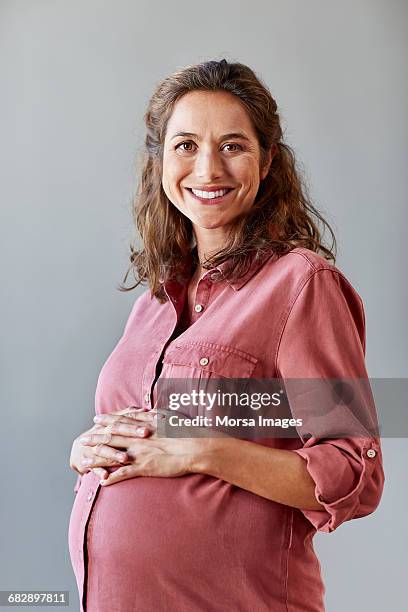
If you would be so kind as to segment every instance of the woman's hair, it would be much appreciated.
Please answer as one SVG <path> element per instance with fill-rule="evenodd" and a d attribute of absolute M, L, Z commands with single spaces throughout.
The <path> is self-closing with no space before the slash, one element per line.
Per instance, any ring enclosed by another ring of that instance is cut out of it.
<path fill-rule="evenodd" d="M 192 91 L 224 91 L 236 96 L 244 106 L 256 132 L 260 148 L 260 168 L 265 165 L 271 145 L 277 145 L 267 176 L 261 182 L 254 202 L 249 211 L 234 220 L 225 246 L 202 264 L 204 268 L 210 269 L 229 259 L 228 270 L 223 273 L 222 278 L 236 279 L 246 273 L 253 254 L 257 256 L 272 249 L 279 257 L 296 247 L 305 247 L 335 262 L 336 240 L 332 229 L 310 201 L 306 187 L 298 169 L 293 150 L 284 142 L 276 103 L 268 89 L 248 66 L 240 63 L 229 63 L 224 59 L 220 61 L 209 61 L 179 69 L 159 83 L 150 100 L 145 116 L 146 131 L 143 163 L 138 190 L 133 205 L 133 217 L 143 244 L 141 251 L 130 244 L 130 265 L 124 278 L 123 284 L 132 270 L 136 283 L 130 287 L 118 286 L 121 291 L 130 291 L 140 283 L 147 281 L 153 295 L 162 303 L 167 299 L 161 281 L 176 277 L 186 255 L 192 251 L 194 236 L 191 221 L 176 208 L 164 192 L 162 185 L 163 149 L 167 126 L 176 102 L 184 95 Z M 319 225 L 330 232 L 332 239 L 331 247 L 324 246 Z"/>

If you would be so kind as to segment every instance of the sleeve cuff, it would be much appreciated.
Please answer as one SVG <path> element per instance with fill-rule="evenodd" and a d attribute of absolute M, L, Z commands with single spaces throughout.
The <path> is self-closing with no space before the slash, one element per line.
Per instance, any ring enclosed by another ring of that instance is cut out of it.
<path fill-rule="evenodd" d="M 307 470 L 316 484 L 315 491 L 315 498 L 322 504 L 322 510 L 300 510 L 303 514 L 312 524 L 317 531 L 330 533 L 344 522 L 358 516 L 363 516 L 360 512 L 360 495 L 371 476 L 374 469 L 380 458 L 380 449 L 379 444 L 373 440 L 366 439 L 361 445 L 352 440 L 337 440 L 325 441 L 306 448 L 298 449 L 293 451 L 305 459 L 307 463 Z M 366 505 L 365 514 L 371 513 L 379 503 L 375 495 L 371 504 Z"/>

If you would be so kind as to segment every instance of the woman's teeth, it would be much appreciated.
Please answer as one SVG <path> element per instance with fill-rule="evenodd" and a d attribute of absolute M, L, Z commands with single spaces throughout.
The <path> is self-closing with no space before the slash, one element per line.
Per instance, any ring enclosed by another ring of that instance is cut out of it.
<path fill-rule="evenodd" d="M 207 191 L 203 191 L 192 189 L 192 192 L 197 196 L 202 198 L 211 199 L 218 197 L 224 196 L 231 189 L 224 189 L 212 192 Z"/>

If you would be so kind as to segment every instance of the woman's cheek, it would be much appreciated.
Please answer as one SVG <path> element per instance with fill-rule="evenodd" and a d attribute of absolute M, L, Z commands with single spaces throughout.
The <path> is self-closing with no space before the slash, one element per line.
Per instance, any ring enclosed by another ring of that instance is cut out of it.
<path fill-rule="evenodd" d="M 172 191 L 170 182 L 168 181 L 166 177 L 163 177 L 162 182 L 162 186 L 165 193 L 169 200 L 173 203 L 174 203 L 174 199 Z"/>

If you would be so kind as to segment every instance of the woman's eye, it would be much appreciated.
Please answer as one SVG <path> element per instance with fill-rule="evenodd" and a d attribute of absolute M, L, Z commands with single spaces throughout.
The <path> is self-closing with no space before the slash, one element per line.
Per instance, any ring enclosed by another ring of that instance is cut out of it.
<path fill-rule="evenodd" d="M 223 146 L 228 147 L 239 147 L 238 151 L 239 150 L 242 150 L 242 146 L 238 144 L 234 143 L 229 143 Z"/>
<path fill-rule="evenodd" d="M 175 146 L 176 150 L 185 145 L 191 145 L 189 146 L 196 144 L 191 141 L 186 141 L 179 143 L 176 147 Z M 183 148 L 181 150 L 186 152 L 190 152 L 193 150 L 190 148 Z"/>

